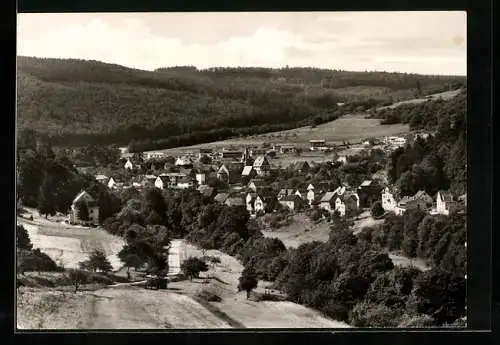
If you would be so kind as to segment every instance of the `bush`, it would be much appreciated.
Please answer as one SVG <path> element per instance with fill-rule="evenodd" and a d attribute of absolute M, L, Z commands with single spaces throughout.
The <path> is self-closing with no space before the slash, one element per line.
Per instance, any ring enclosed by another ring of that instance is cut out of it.
<path fill-rule="evenodd" d="M 56 263 L 47 255 L 43 253 L 38 249 L 32 250 L 24 250 L 22 249 L 17 251 L 17 258 L 16 260 L 18 272 L 22 274 L 25 272 L 30 271 L 57 272 L 62 271 L 62 268 L 58 267 Z"/>
<path fill-rule="evenodd" d="M 198 258 L 194 257 L 190 257 L 181 264 L 181 269 L 186 276 L 190 278 L 190 279 L 199 277 L 199 273 L 208 271 L 208 267 L 206 263 Z"/>
<path fill-rule="evenodd" d="M 336 320 L 347 322 L 349 318 L 349 310 L 348 306 L 340 302 L 334 300 L 330 300 L 323 306 L 319 309 L 323 312 L 328 316 Z"/>
<path fill-rule="evenodd" d="M 374 218 L 378 218 L 382 216 L 384 213 L 385 212 L 380 201 L 377 201 L 372 205 L 371 210 L 371 214 Z"/>
<path fill-rule="evenodd" d="M 376 304 L 361 302 L 354 307 L 351 314 L 351 325 L 355 327 L 396 327 L 398 324 L 399 312 L 381 304 Z"/>
<path fill-rule="evenodd" d="M 415 315 L 404 314 L 401 318 L 401 320 L 397 326 L 399 328 L 426 328 L 433 327 L 437 326 L 435 321 L 431 316 L 423 314 L 419 314 Z"/>
<path fill-rule="evenodd" d="M 207 290 L 203 290 L 199 292 L 194 296 L 205 301 L 212 302 L 221 302 L 222 300 L 222 298 L 213 292 Z"/>

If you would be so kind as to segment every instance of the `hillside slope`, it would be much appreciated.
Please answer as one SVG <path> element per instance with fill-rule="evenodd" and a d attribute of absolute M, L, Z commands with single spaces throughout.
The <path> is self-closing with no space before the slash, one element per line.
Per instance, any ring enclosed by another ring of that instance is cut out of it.
<path fill-rule="evenodd" d="M 197 70 L 193 68 L 168 68 L 150 72 L 100 62 L 68 59 L 43 59 L 18 56 L 18 127 L 31 129 L 42 135 L 50 136 L 55 144 L 121 143 L 126 144 L 133 140 L 177 138 L 167 145 L 174 146 L 180 142 L 205 142 L 242 134 L 260 133 L 272 130 L 287 129 L 332 120 L 344 114 L 337 106 L 337 102 L 387 102 L 412 98 L 419 83 L 423 94 L 456 87 L 459 83 L 465 83 L 465 77 L 435 77 L 392 73 L 335 71 L 306 68 L 276 69 L 252 68 L 221 68 L 205 70 Z"/>

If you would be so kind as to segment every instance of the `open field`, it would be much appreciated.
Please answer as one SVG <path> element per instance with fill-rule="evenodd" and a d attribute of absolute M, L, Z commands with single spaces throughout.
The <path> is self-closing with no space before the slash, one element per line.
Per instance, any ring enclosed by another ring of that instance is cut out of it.
<path fill-rule="evenodd" d="M 135 287 L 129 287 L 118 289 L 112 288 L 74 293 L 43 289 L 19 288 L 17 298 L 18 304 L 17 327 L 23 329 L 153 329 L 176 328 L 229 328 L 228 324 L 215 316 L 205 308 L 190 298 L 170 291 L 160 290 L 153 291 Z"/>
<path fill-rule="evenodd" d="M 38 216 L 37 212 L 32 211 L 33 221 L 18 217 L 18 223 L 24 226 L 28 233 L 34 248 L 38 248 L 54 260 L 57 264 L 67 268 L 78 268 L 78 263 L 88 259 L 88 254 L 95 250 L 99 250 L 104 252 L 115 270 L 118 270 L 122 265 L 116 254 L 120 251 L 123 246 L 124 242 L 121 238 L 112 235 L 100 228 L 88 228 L 61 223 L 57 217 L 47 219 Z"/>
<path fill-rule="evenodd" d="M 236 138 L 220 141 L 185 147 L 181 147 L 163 150 L 155 150 L 150 152 L 163 152 L 169 155 L 180 155 L 189 152 L 195 152 L 200 148 L 220 148 L 234 146 L 251 146 L 260 145 L 264 143 L 292 143 L 304 148 L 308 148 L 308 142 L 312 139 L 324 139 L 328 143 L 342 143 L 343 141 L 358 142 L 362 139 L 369 137 L 380 137 L 405 134 L 409 132 L 409 126 L 405 124 L 381 125 L 379 119 L 365 119 L 366 114 L 353 114 L 343 116 L 335 120 L 315 127 L 307 126 L 294 129 L 241 138 Z"/>
<path fill-rule="evenodd" d="M 309 220 L 305 214 L 302 213 L 293 215 L 293 222 L 289 225 L 278 228 L 271 231 L 261 231 L 265 237 L 276 238 L 280 239 L 286 247 L 290 247 L 295 248 L 304 243 L 315 241 L 319 241 L 324 242 L 328 241 L 330 230 L 330 223 L 322 222 L 315 224 Z"/>
<path fill-rule="evenodd" d="M 401 105 L 408 104 L 416 104 L 425 102 L 429 100 L 435 100 L 439 99 L 448 100 L 454 97 L 459 94 L 462 90 L 460 89 L 456 89 L 458 90 L 446 91 L 444 92 L 431 95 L 425 98 L 421 98 L 397 102 L 391 105 L 377 108 L 377 110 L 380 110 L 388 108 L 395 108 Z"/>

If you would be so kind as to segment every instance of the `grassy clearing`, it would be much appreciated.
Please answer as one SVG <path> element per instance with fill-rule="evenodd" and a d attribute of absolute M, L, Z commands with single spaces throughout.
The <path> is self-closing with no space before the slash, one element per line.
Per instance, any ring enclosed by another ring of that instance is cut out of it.
<path fill-rule="evenodd" d="M 89 254 L 96 249 L 104 252 L 115 270 L 117 270 L 123 265 L 116 255 L 123 246 L 124 242 L 121 238 L 112 235 L 100 228 L 88 228 L 63 224 L 56 218 L 47 220 L 38 216 L 36 212 L 32 212 L 34 219 L 33 221 L 18 217 L 18 223 L 23 225 L 27 230 L 34 248 L 38 248 L 58 264 L 66 268 L 78 268 L 78 263 L 87 259 Z"/>
<path fill-rule="evenodd" d="M 328 240 L 330 231 L 330 226 L 327 222 L 322 222 L 315 224 L 308 219 L 306 215 L 301 213 L 293 215 L 293 221 L 290 225 L 284 226 L 276 230 L 270 231 L 263 231 L 264 237 L 276 238 L 280 239 L 286 247 L 296 248 L 297 247 L 304 243 L 315 241 L 325 242 Z"/>
<path fill-rule="evenodd" d="M 459 94 L 462 90 L 460 89 L 456 89 L 458 90 L 447 91 L 440 93 L 429 95 L 428 98 L 424 98 L 414 99 L 398 102 L 395 103 L 391 105 L 378 108 L 378 110 L 380 110 L 388 108 L 395 108 L 401 105 L 408 104 L 417 104 L 425 102 L 429 100 L 435 100 L 439 99 L 448 100 L 454 97 Z"/>
<path fill-rule="evenodd" d="M 304 214 L 296 214 L 293 218 L 293 222 L 289 225 L 285 226 L 273 231 L 263 231 L 264 237 L 276 238 L 280 239 L 287 247 L 296 248 L 302 244 L 314 241 L 324 242 L 328 241 L 330 230 L 330 226 L 327 222 L 322 222 L 315 224 L 308 219 Z M 413 259 L 408 258 L 398 253 L 389 253 L 389 256 L 395 266 L 407 267 L 412 266 L 424 271 L 430 269 L 425 261 L 417 258 Z M 369 210 L 359 215 L 358 219 L 354 220 L 354 224 L 351 228 L 354 234 L 358 233 L 365 227 L 377 226 L 383 223 L 383 219 L 376 220 L 371 217 Z"/>
<path fill-rule="evenodd" d="M 381 125 L 379 119 L 365 119 L 366 114 L 354 114 L 352 115 L 346 115 L 338 119 L 318 126 L 314 128 L 310 126 L 248 137 L 231 139 L 186 147 L 162 150 L 156 150 L 153 152 L 164 152 L 169 155 L 179 155 L 191 151 L 195 151 L 200 148 L 214 148 L 234 146 L 242 146 L 246 145 L 251 146 L 260 145 L 264 143 L 294 143 L 307 149 L 309 140 L 314 139 L 323 139 L 330 143 L 341 143 L 344 141 L 348 141 L 352 143 L 357 142 L 367 137 L 380 137 L 405 134 L 409 132 L 409 126 L 404 124 Z"/>

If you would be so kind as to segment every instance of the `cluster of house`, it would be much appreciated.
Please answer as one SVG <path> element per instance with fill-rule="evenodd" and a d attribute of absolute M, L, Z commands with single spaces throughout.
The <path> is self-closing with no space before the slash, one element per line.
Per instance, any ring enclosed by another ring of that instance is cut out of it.
<path fill-rule="evenodd" d="M 383 209 L 400 215 L 412 207 L 417 207 L 434 214 L 448 214 L 459 204 L 465 202 L 465 196 L 455 201 L 448 192 L 442 191 L 438 192 L 434 199 L 424 191 L 419 191 L 413 196 L 400 197 L 395 187 L 385 187 L 372 180 L 363 181 L 358 187 L 353 188 L 345 184 L 335 189 L 330 188 L 330 181 L 321 181 L 315 185 L 311 184 L 295 189 L 283 189 L 278 192 L 272 190 L 264 180 L 272 170 L 268 157 L 268 150 L 246 148 L 242 150 L 228 150 L 216 151 L 209 149 L 200 149 L 198 156 L 188 155 L 176 158 L 175 164 L 167 163 L 159 168 L 170 172 L 140 176 L 131 186 L 138 188 L 155 187 L 161 189 L 196 189 L 204 195 L 229 206 L 245 206 L 251 215 L 272 211 L 278 204 L 291 210 L 297 210 L 306 207 L 316 207 L 330 213 L 337 212 L 342 217 L 363 208 L 369 208 L 376 200 L 381 200 Z M 129 188 L 111 177 L 99 175 L 95 178 L 110 188 Z M 227 185 L 223 192 L 207 185 L 208 179 L 217 179 Z M 274 145 L 272 150 L 276 152 L 289 153 L 295 150 L 294 145 Z M 305 161 L 295 163 L 293 169 L 299 173 L 307 172 L 311 165 Z M 384 141 L 390 145 L 403 145 L 407 139 L 396 137 L 387 137 Z M 323 149 L 324 140 L 310 141 L 315 150 Z M 205 156 L 210 157 L 214 163 L 204 165 L 201 159 Z M 133 168 L 134 164 L 128 158 L 125 169 Z M 347 163 L 346 156 L 338 157 L 337 161 Z M 161 157 L 160 153 L 151 155 L 148 159 Z"/>
<path fill-rule="evenodd" d="M 400 193 L 396 187 L 385 187 L 382 192 L 382 206 L 385 211 L 392 212 L 398 215 L 402 215 L 406 210 L 418 208 L 426 211 L 432 214 L 436 214 L 449 215 L 451 212 L 462 209 L 466 206 L 467 198 L 466 193 L 455 199 L 451 193 L 447 191 L 438 191 L 435 196 L 435 199 L 424 191 L 418 191 L 414 196 L 407 196 L 399 197 Z"/>
<path fill-rule="evenodd" d="M 332 191 L 327 180 L 314 185 L 309 183 L 306 187 L 294 189 L 282 189 L 277 193 L 268 186 L 263 179 L 255 178 L 250 181 L 246 186 L 236 186 L 230 189 L 230 191 L 219 193 L 214 196 L 215 201 L 226 204 L 228 206 L 246 206 L 246 208 L 252 216 L 261 213 L 271 212 L 278 204 L 292 211 L 300 210 L 306 207 L 312 208 L 316 207 L 330 213 L 337 212 L 341 216 L 345 216 L 362 208 L 370 207 L 371 204 L 380 197 L 380 190 L 383 189 L 371 181 L 365 181 L 357 188 L 352 188 L 346 185 L 340 186 Z M 199 188 L 202 193 L 208 190 L 208 194 L 215 192 L 209 187 Z"/>

